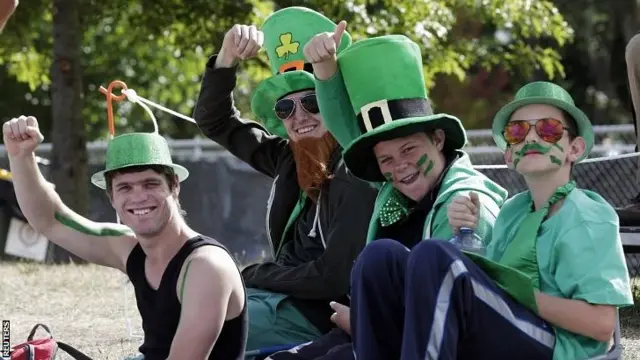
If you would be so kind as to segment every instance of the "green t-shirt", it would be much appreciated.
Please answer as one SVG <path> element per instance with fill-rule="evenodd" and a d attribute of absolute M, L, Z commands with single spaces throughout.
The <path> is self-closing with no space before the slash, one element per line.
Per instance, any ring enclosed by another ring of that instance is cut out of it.
<path fill-rule="evenodd" d="M 620 307 L 633 304 L 629 275 L 619 233 L 619 224 L 616 212 L 601 196 L 594 192 L 577 188 L 568 195 L 560 209 L 542 224 L 537 241 L 537 258 L 540 274 L 541 291 L 552 296 L 585 301 L 594 304 L 606 304 Z M 487 257 L 498 262 L 509 242 L 513 239 L 520 223 L 530 210 L 531 198 L 529 191 L 515 195 L 503 205 L 494 226 L 492 240 L 487 249 Z M 583 359 L 605 353 L 608 349 L 609 343 L 595 340 L 554 326 L 556 338 L 553 360 L 568 360 Z"/>

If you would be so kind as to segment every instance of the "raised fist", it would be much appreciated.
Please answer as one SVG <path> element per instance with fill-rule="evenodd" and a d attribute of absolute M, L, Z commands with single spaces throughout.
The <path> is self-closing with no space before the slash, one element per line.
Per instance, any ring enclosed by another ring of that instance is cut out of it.
<path fill-rule="evenodd" d="M 471 192 L 468 197 L 463 195 L 455 197 L 449 205 L 447 209 L 447 214 L 451 228 L 457 233 L 461 227 L 471 228 L 475 230 L 478 224 L 480 208 L 481 204 L 478 196 L 475 192 Z"/>
<path fill-rule="evenodd" d="M 3 124 L 3 137 L 5 146 L 10 157 L 20 156 L 32 154 L 37 147 L 43 140 L 44 138 L 39 129 L 38 123 L 35 117 L 31 116 L 19 116 L 21 117 L 11 119 Z"/>
<path fill-rule="evenodd" d="M 258 30 L 255 25 L 244 25 L 236 24 L 226 33 L 217 59 L 216 66 L 229 67 L 236 65 L 241 60 L 245 60 L 256 56 L 259 51 L 262 47 L 264 40 L 264 36 L 263 32 Z"/>

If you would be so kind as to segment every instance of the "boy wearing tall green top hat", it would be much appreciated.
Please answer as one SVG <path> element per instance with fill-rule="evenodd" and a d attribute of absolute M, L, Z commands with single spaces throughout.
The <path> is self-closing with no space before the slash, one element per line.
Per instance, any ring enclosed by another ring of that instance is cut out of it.
<path fill-rule="evenodd" d="M 332 33 L 320 34 L 305 47 L 305 53 L 314 67 L 320 106 L 324 114 L 326 105 L 334 105 L 326 110 L 325 125 L 345 144 L 344 161 L 353 174 L 369 182 L 382 183 L 367 237 L 368 244 L 365 250 L 378 244 L 392 243 L 408 252 L 412 248 L 420 248 L 426 238 L 449 239 L 463 224 L 456 215 L 448 212 L 449 206 L 457 196 L 469 196 L 472 207 L 481 214 L 477 226 L 480 239 L 489 238 L 495 217 L 508 192 L 472 168 L 468 155 L 461 150 L 467 139 L 461 121 L 448 114 L 433 114 L 425 87 L 421 54 L 417 45 L 404 36 L 384 36 L 357 42 L 335 58 L 334 50 L 347 23 L 342 22 Z M 332 319 L 345 331 L 336 330 L 319 340 L 291 351 L 275 354 L 270 358 L 274 360 L 299 359 L 353 359 L 353 354 L 348 333 L 351 325 L 348 306 L 333 304 L 336 312 Z M 392 341 L 399 338 L 395 327 L 377 329 L 383 338 L 376 341 Z M 380 354 L 379 358 L 396 359 L 400 357 Z M 373 281 L 382 281 L 390 275 L 378 274 L 381 278 Z M 394 288 L 388 288 L 389 293 L 398 294 Z M 352 306 L 357 298 L 352 297 Z"/>
<path fill-rule="evenodd" d="M 157 133 L 132 133 L 113 137 L 108 144 L 105 169 L 90 177 L 93 184 L 105 190 L 122 224 L 93 222 L 69 209 L 43 177 L 36 164 L 34 152 L 43 139 L 36 118 L 22 116 L 3 123 L 3 136 L 10 162 L 16 196 L 21 209 L 31 226 L 49 240 L 86 261 L 117 269 L 125 273 L 133 285 L 144 332 L 144 341 L 139 349 L 145 359 L 244 359 L 246 338 L 247 307 L 241 275 L 231 255 L 220 243 L 191 229 L 182 216 L 178 198 L 181 182 L 189 176 L 186 168 L 172 162 L 169 148 L 165 140 Z"/>
<path fill-rule="evenodd" d="M 341 148 L 323 125 L 323 114 L 319 112 L 316 98 L 314 77 L 303 55 L 303 47 L 315 34 L 333 29 L 337 25 L 318 12 L 302 7 L 290 7 L 275 12 L 266 19 L 261 31 L 254 26 L 236 25 L 226 33 L 220 53 L 210 59 L 206 67 L 194 117 L 204 134 L 259 172 L 274 179 L 267 207 L 266 230 L 273 256 L 269 261 L 249 266 L 242 273 L 249 292 L 249 335 L 247 349 L 252 350 L 273 345 L 300 343 L 314 339 L 331 329 L 329 301 L 346 301 L 352 264 L 365 242 L 366 232 L 376 193 L 375 189 L 349 174 L 341 160 Z M 233 90 L 236 84 L 236 69 L 239 61 L 253 57 L 262 47 L 266 50 L 273 75 L 257 85 L 250 106 L 260 122 L 241 119 L 233 103 Z M 350 36 L 345 32 L 340 52 L 350 45 Z"/>
<path fill-rule="evenodd" d="M 446 359 L 587 359 L 607 352 L 615 325 L 617 307 L 633 304 L 628 273 L 619 234 L 618 218 L 613 208 L 597 193 L 577 187 L 570 177 L 573 166 L 586 158 L 593 146 L 594 138 L 590 121 L 564 89 L 550 82 L 534 82 L 521 87 L 514 100 L 499 111 L 492 122 L 493 137 L 498 147 L 505 152 L 505 163 L 524 177 L 528 190 L 512 197 L 501 207 L 485 257 L 460 251 L 447 242 L 428 242 L 422 251 L 407 252 L 392 246 L 381 249 L 370 247 L 364 250 L 354 267 L 352 297 L 355 354 L 360 358 Z M 378 338 L 380 331 L 395 327 L 403 328 L 402 343 L 394 343 Z M 370 282 L 372 278 L 381 274 L 394 274 L 389 281 Z M 404 316 L 399 318 L 395 305 L 402 304 Z M 396 285 L 395 291 L 389 291 L 389 283 Z M 390 293 L 402 293 L 402 298 Z"/>

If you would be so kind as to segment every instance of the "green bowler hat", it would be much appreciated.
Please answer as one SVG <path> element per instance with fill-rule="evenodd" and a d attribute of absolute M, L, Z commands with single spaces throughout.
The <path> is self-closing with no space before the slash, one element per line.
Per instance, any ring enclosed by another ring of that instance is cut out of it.
<path fill-rule="evenodd" d="M 540 82 L 533 82 L 523 86 L 516 94 L 514 100 L 500 109 L 494 118 L 492 128 L 492 134 L 497 147 L 504 151 L 506 150 L 507 144 L 504 138 L 503 132 L 506 125 L 510 120 L 511 115 L 519 108 L 527 105 L 536 104 L 544 104 L 553 106 L 565 111 L 575 119 L 577 125 L 578 135 L 584 139 L 586 144 L 585 152 L 581 157 L 577 159 L 576 163 L 588 157 L 594 145 L 594 135 L 591 122 L 586 114 L 576 106 L 572 97 L 567 91 L 558 85 L 550 82 L 538 81 Z"/>
<path fill-rule="evenodd" d="M 373 149 L 377 143 L 433 129 L 442 129 L 445 133 L 445 147 L 453 149 L 461 149 L 467 142 L 465 130 L 459 118 L 446 114 L 433 114 L 424 80 L 422 58 L 419 46 L 404 35 L 388 35 L 363 40 L 355 43 L 338 56 L 338 62 L 357 120 L 361 135 L 351 142 L 343 151 L 343 158 L 349 170 L 356 176 L 366 181 L 379 182 L 386 181 L 379 168 Z M 334 132 L 348 128 L 343 125 L 331 123 L 339 119 L 323 119 Z"/>
<path fill-rule="evenodd" d="M 94 174 L 91 178 L 93 184 L 102 189 L 106 189 L 106 184 L 105 173 L 112 171 L 135 166 L 156 165 L 172 168 L 181 183 L 189 174 L 187 169 L 177 164 L 173 164 L 168 144 L 164 138 L 157 133 L 130 133 L 117 136 L 110 140 L 107 147 L 106 162 L 105 169 Z"/>
<path fill-rule="evenodd" d="M 273 76 L 262 81 L 257 87 L 252 98 L 251 105 L 252 110 L 270 133 L 287 139 L 287 134 L 282 122 L 274 113 L 274 106 L 279 99 L 291 93 L 315 88 L 315 82 L 311 64 L 306 62 L 303 52 L 304 47 L 316 34 L 335 31 L 337 24 L 318 12 L 304 7 L 288 7 L 275 12 L 265 20 L 262 30 L 264 34 L 264 47 L 268 56 Z M 347 48 L 352 42 L 350 35 L 345 31 L 342 37 L 338 53 Z"/>

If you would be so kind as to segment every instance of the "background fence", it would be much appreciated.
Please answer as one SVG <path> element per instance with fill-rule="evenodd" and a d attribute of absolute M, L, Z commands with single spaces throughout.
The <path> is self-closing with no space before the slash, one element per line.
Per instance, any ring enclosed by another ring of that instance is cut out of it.
<path fill-rule="evenodd" d="M 182 184 L 180 197 L 183 209 L 187 212 L 187 221 L 195 230 L 213 237 L 225 244 L 235 254 L 241 263 L 248 263 L 270 255 L 265 232 L 266 205 L 272 180 L 255 171 L 213 142 L 206 139 L 197 138 L 192 140 L 168 140 L 175 160 L 190 170 L 190 177 Z M 616 155 L 632 153 L 635 147 L 635 138 L 632 125 L 596 127 L 596 144 L 592 157 L 613 157 L 604 161 L 592 162 L 576 165 L 575 176 L 579 186 L 599 192 L 615 207 L 626 206 L 640 191 L 636 177 L 638 166 L 638 157 L 616 158 Z M 512 194 L 522 191 L 525 187 L 523 180 L 513 171 L 499 167 L 504 163 L 502 154 L 493 144 L 489 130 L 469 131 L 469 145 L 466 150 L 470 155 L 474 165 L 479 166 L 484 173 L 502 185 Z M 97 221 L 116 221 L 115 213 L 103 191 L 90 184 L 90 219 Z M 103 168 L 106 142 L 95 142 L 88 144 L 90 168 L 90 174 Z M 51 144 L 41 144 L 38 155 L 46 159 L 51 149 Z M 8 168 L 4 147 L 0 147 L 0 166 Z M 640 261 L 633 255 L 630 265 L 640 265 Z M 48 165 L 41 166 L 44 176 L 48 177 Z"/>

